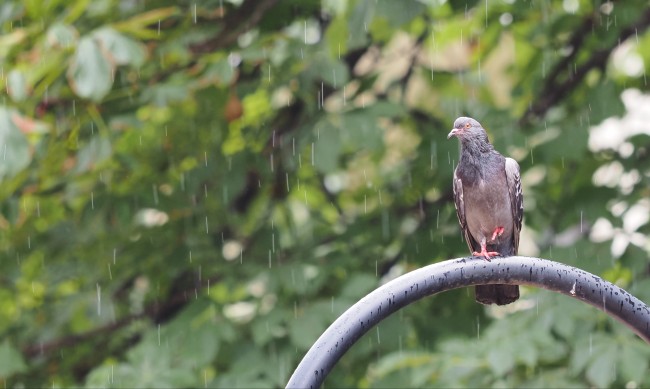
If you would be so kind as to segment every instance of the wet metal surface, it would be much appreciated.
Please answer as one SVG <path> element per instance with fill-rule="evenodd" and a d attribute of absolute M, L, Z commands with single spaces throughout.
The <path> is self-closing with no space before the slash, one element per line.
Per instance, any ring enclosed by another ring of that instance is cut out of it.
<path fill-rule="evenodd" d="M 319 388 L 332 368 L 346 351 L 363 335 L 387 316 L 413 302 L 430 295 L 453 289 L 480 284 L 514 284 L 534 286 L 561 293 L 593 305 L 631 328 L 640 337 L 650 344 L 650 307 L 624 290 L 586 271 L 559 263 L 539 258 L 513 256 L 488 262 L 478 258 L 462 258 L 436 263 L 403 275 L 378 288 L 367 295 L 341 315 L 317 340 L 301 361 L 287 384 L 287 388 Z"/>

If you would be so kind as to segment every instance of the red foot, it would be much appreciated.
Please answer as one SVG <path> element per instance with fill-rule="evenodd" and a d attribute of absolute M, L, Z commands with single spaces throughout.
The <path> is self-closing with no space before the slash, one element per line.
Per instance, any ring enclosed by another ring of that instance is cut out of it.
<path fill-rule="evenodd" d="M 491 258 L 496 256 L 500 256 L 500 253 L 492 251 L 487 251 L 485 246 L 483 246 L 481 252 L 473 252 L 473 255 L 476 256 L 482 256 L 486 260 L 487 260 L 489 263 Z"/>
<path fill-rule="evenodd" d="M 491 238 L 491 241 L 494 241 L 497 237 L 501 236 L 504 232 L 504 227 L 496 227 Z"/>

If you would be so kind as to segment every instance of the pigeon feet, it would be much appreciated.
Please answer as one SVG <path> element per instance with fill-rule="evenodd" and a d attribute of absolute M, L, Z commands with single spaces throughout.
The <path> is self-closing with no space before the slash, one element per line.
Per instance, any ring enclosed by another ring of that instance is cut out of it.
<path fill-rule="evenodd" d="M 487 251 L 484 247 L 480 253 L 475 251 L 473 254 L 475 256 L 479 256 L 484 257 L 489 263 L 492 257 L 500 256 L 500 254 L 499 252 L 489 251 Z"/>
<path fill-rule="evenodd" d="M 487 251 L 486 242 L 485 238 L 484 237 L 481 242 L 481 252 L 476 252 L 476 251 L 471 255 L 482 257 L 489 262 L 491 258 L 496 256 L 500 256 L 500 252 L 491 251 Z M 499 226 L 495 231 L 495 233 L 499 228 Z M 500 228 L 503 229 L 501 226 Z"/>
<path fill-rule="evenodd" d="M 496 227 L 491 238 L 491 241 L 494 241 L 496 238 L 501 236 L 504 232 L 504 227 Z"/>

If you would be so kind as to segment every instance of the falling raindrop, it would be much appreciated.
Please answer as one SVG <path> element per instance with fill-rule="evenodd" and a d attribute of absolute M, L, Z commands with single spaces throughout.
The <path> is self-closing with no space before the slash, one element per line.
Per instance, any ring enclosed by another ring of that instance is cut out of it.
<path fill-rule="evenodd" d="M 580 232 L 582 235 L 583 231 L 583 212 L 581 209 L 580 214 Z"/>
<path fill-rule="evenodd" d="M 209 234 L 208 219 L 207 215 L 206 217 L 205 215 L 205 222 L 206 234 Z"/>
<path fill-rule="evenodd" d="M 109 279 L 112 280 L 112 275 L 111 266 L 110 262 L 108 265 Z"/>
<path fill-rule="evenodd" d="M 488 25 L 488 0 L 485 0 L 485 26 L 487 29 Z"/>
<path fill-rule="evenodd" d="M 162 345 L 161 344 L 161 326 L 162 325 L 158 324 L 157 332 L 158 338 L 158 346 Z"/>
<path fill-rule="evenodd" d="M 94 192 L 91 192 L 91 209 L 94 210 Z"/>
<path fill-rule="evenodd" d="M 99 283 L 96 284 L 97 292 L 97 315 L 100 316 L 101 316 L 101 288 L 99 284 Z"/>

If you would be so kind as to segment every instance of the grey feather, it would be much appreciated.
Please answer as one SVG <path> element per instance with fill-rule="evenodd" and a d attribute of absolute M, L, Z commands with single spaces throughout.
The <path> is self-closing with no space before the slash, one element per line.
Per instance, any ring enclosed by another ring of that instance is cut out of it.
<path fill-rule="evenodd" d="M 518 254 L 519 239 L 523 218 L 524 209 L 523 206 L 523 193 L 521 185 L 519 164 L 514 159 L 510 158 L 505 158 L 505 168 L 512 213 L 514 224 L 513 241 L 514 251 L 513 255 Z"/>
<path fill-rule="evenodd" d="M 474 119 L 461 117 L 455 121 L 454 126 L 448 137 L 455 136 L 459 138 L 461 145 L 461 151 L 459 163 L 454 172 L 453 184 L 455 205 L 460 226 L 468 246 L 471 252 L 482 252 L 482 242 L 488 252 L 498 252 L 501 256 L 517 255 L 523 214 L 523 198 L 518 164 L 514 159 L 504 157 L 493 148 L 483 127 Z M 503 305 L 516 301 L 519 297 L 518 285 L 502 285 L 480 285 L 476 287 L 476 300 L 484 304 L 494 304 Z M 502 227 L 502 233 L 493 239 L 494 230 Z"/>

